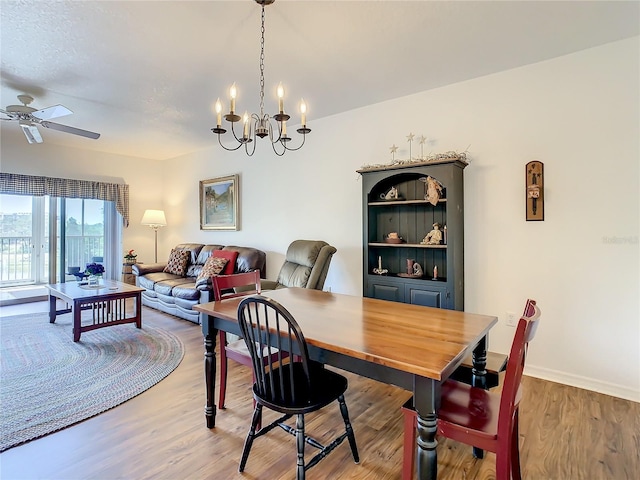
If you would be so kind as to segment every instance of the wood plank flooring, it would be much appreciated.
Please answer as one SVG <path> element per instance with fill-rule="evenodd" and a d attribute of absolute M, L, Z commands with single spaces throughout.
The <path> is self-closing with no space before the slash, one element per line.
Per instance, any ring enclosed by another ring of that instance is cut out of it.
<path fill-rule="evenodd" d="M 34 479 L 168 479 L 202 479 L 291 480 L 295 478 L 295 440 L 279 430 L 256 440 L 244 474 L 237 473 L 238 461 L 251 416 L 252 402 L 250 393 L 251 375 L 249 369 L 230 361 L 227 410 L 218 411 L 216 429 L 206 429 L 204 417 L 203 340 L 200 327 L 145 307 L 142 323 L 166 328 L 180 337 L 186 348 L 185 356 L 179 367 L 163 381 L 137 397 L 107 412 L 56 433 L 0 453 L 0 476 L 3 480 Z M 555 479 L 616 480 L 640 478 L 640 404 L 525 376 L 520 433 L 523 479 Z M 346 373 L 350 383 L 346 397 L 362 460 L 358 466 L 353 463 L 346 442 L 308 472 L 308 479 L 400 479 L 402 458 L 401 406 L 411 394 L 400 389 Z M 438 448 L 439 480 L 495 479 L 495 457 L 489 453 L 484 460 L 474 460 L 469 447 L 441 438 Z M 308 417 L 307 429 L 322 441 L 342 428 L 338 406 Z M 22 313 L 13 306 L 0 308 L 0 316 Z M 111 328 L 132 328 L 125 325 Z"/>

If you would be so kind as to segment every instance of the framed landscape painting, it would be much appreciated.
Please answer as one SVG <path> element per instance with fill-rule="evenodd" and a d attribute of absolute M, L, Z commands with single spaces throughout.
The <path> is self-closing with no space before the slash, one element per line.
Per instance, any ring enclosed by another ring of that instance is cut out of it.
<path fill-rule="evenodd" d="M 238 194 L 239 178 L 237 174 L 200 181 L 200 230 L 239 230 L 239 198 Z"/>

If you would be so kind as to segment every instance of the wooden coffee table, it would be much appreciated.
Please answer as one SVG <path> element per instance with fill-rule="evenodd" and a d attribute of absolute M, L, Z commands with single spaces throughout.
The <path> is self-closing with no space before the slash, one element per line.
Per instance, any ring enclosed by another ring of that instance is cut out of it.
<path fill-rule="evenodd" d="M 79 341 L 81 333 L 99 328 L 115 325 L 130 323 L 135 323 L 137 328 L 141 328 L 142 324 L 141 310 L 142 306 L 141 297 L 142 288 L 111 280 L 104 280 L 97 286 L 79 285 L 75 282 L 53 284 L 47 285 L 49 292 L 49 323 L 54 323 L 58 314 L 73 312 L 73 339 L 75 343 Z M 133 316 L 127 318 L 126 303 L 126 298 L 133 298 L 135 305 Z M 91 318 L 85 318 L 85 326 L 81 322 L 81 314 L 83 310 L 92 310 Z M 56 310 L 56 302 L 58 298 L 66 302 L 67 308 L 60 310 Z M 90 325 L 87 320 L 91 320 Z"/>

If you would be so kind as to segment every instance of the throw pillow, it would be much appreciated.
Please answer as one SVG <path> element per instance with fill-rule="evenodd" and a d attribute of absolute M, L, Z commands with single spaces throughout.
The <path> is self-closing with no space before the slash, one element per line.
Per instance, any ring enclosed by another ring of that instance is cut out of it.
<path fill-rule="evenodd" d="M 185 276 L 189 259 L 191 255 L 190 251 L 186 250 L 180 250 L 172 249 L 169 259 L 166 266 L 163 270 L 163 272 L 181 276 Z"/>
<path fill-rule="evenodd" d="M 236 261 L 239 252 L 230 250 L 214 250 L 213 257 L 224 258 L 228 259 L 228 262 L 223 272 L 224 275 L 230 275 L 234 273 Z"/>
<path fill-rule="evenodd" d="M 223 270 L 228 263 L 228 259 L 224 258 L 215 257 L 211 256 L 207 260 L 204 265 L 197 277 L 197 281 L 203 279 L 213 276 L 219 275 Z"/>

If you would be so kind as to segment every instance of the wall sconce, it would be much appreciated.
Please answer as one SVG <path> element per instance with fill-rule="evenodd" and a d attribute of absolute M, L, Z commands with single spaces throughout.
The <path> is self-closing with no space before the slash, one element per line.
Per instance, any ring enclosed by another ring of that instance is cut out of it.
<path fill-rule="evenodd" d="M 146 210 L 141 220 L 141 224 L 151 227 L 154 231 L 155 235 L 155 263 L 157 263 L 157 240 L 158 228 L 162 227 L 167 225 L 165 214 L 163 210 Z"/>
<path fill-rule="evenodd" d="M 543 163 L 538 161 L 533 161 L 526 164 L 526 221 L 544 221 L 544 184 Z"/>

